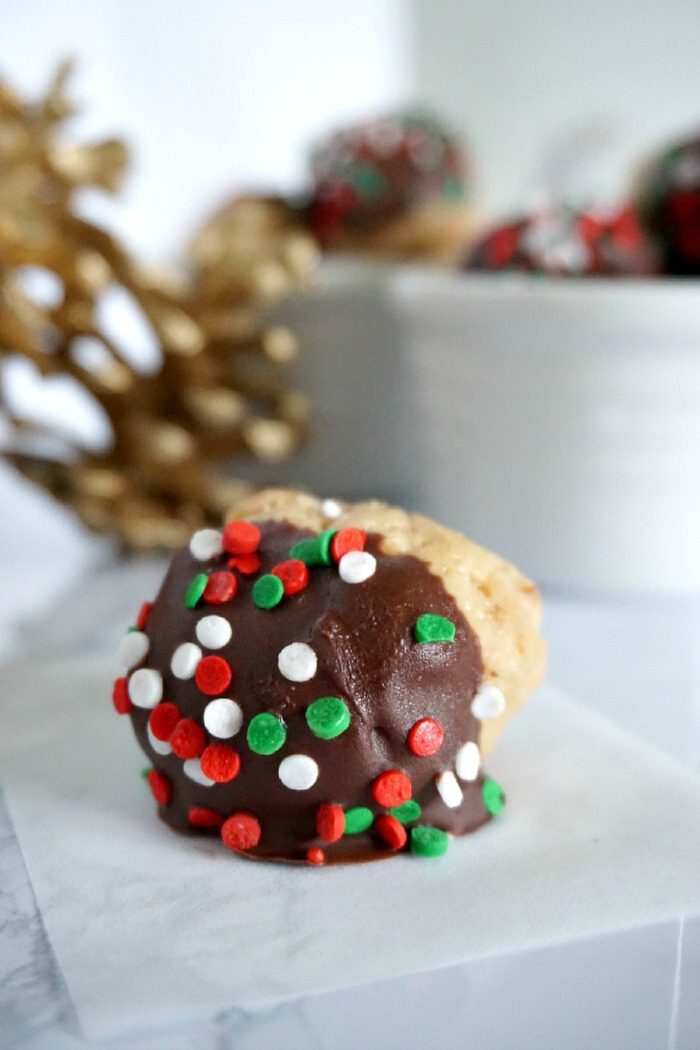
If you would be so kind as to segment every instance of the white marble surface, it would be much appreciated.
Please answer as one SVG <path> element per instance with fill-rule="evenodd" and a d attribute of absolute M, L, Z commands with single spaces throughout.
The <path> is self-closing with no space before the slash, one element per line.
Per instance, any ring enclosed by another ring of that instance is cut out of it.
<path fill-rule="evenodd" d="M 700 1043 L 700 916 L 622 933 L 469 964 L 356 989 L 314 996 L 257 1013 L 229 1011 L 174 1031 L 146 1032 L 117 1044 L 125 1050 L 302 1050 L 352 1050 L 364 1044 L 372 1050 L 478 1047 L 482 1050 L 667 1050 L 696 1050 Z M 700 770 L 700 603 L 633 604 L 579 601 L 548 595 L 545 629 L 551 648 L 551 678 L 568 691 Z M 70 999 L 48 944 L 14 835 L 0 798 L 0 1047 L 4 1050 L 79 1050 L 90 1045 L 81 1037 Z M 56 592 L 55 549 L 35 549 L 35 572 Z M 69 535 L 62 548 L 64 580 L 85 558 Z M 4 590 L 23 577 L 22 570 L 0 561 Z M 0 629 L 9 647 L 9 612 L 6 604 L 0 611 Z M 33 632 L 21 629 L 11 640 L 31 649 Z M 65 645 L 76 639 L 77 627 L 65 624 Z M 38 610 L 37 595 L 25 601 L 25 613 Z"/>

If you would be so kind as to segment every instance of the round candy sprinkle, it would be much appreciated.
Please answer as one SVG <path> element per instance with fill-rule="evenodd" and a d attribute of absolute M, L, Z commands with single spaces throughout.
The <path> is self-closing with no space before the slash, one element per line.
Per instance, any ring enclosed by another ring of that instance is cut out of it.
<path fill-rule="evenodd" d="M 254 716 L 249 723 L 246 736 L 248 745 L 253 752 L 262 755 L 271 755 L 280 749 L 285 743 L 287 734 L 286 729 L 281 719 L 269 712 L 263 712 Z"/>
<path fill-rule="evenodd" d="M 414 800 L 410 799 L 404 803 L 391 809 L 390 814 L 398 820 L 402 824 L 409 824 L 420 818 L 422 814 L 422 807 Z"/>
<path fill-rule="evenodd" d="M 135 625 L 138 630 L 143 631 L 145 627 L 153 607 L 153 602 L 144 602 L 142 604 L 135 622 Z"/>
<path fill-rule="evenodd" d="M 378 816 L 375 822 L 375 828 L 379 835 L 388 847 L 394 850 L 400 849 L 406 844 L 407 838 L 407 832 L 400 822 L 393 816 L 389 814 L 383 814 Z"/>
<path fill-rule="evenodd" d="M 449 844 L 449 839 L 447 833 L 435 827 L 427 825 L 419 825 L 411 829 L 410 836 L 410 849 L 413 854 L 425 857 L 436 857 L 444 855 L 447 851 Z"/>
<path fill-rule="evenodd" d="M 221 836 L 224 843 L 228 848 L 235 851 L 248 850 L 258 845 L 261 837 L 261 827 L 259 822 L 252 814 L 237 812 L 225 820 L 221 828 Z"/>
<path fill-rule="evenodd" d="M 120 677 L 115 680 L 113 685 L 112 698 L 113 705 L 117 713 L 121 715 L 128 714 L 132 708 L 132 703 L 129 697 L 128 684 L 126 677 Z"/>
<path fill-rule="evenodd" d="M 148 725 L 154 737 L 163 742 L 167 742 L 181 717 L 181 713 L 178 707 L 173 703 L 167 701 L 163 701 L 156 706 L 152 711 L 149 717 Z"/>
<path fill-rule="evenodd" d="M 169 742 L 175 754 L 182 759 L 198 758 L 204 750 L 206 741 L 205 734 L 201 726 L 193 720 L 188 718 L 182 718 L 176 725 L 171 734 Z"/>
<path fill-rule="evenodd" d="M 315 822 L 317 834 L 324 842 L 331 843 L 337 841 L 343 836 L 346 826 L 345 814 L 341 806 L 334 804 L 326 803 L 319 806 L 316 811 Z"/>
<path fill-rule="evenodd" d="M 444 737 L 444 730 L 439 721 L 427 717 L 421 719 L 414 724 L 408 733 L 407 742 L 408 749 L 415 755 L 422 757 L 426 757 L 436 754 L 442 746 Z"/>
<path fill-rule="evenodd" d="M 477 745 L 474 741 L 469 741 L 460 748 L 457 753 L 455 759 L 455 767 L 457 775 L 461 780 L 469 782 L 474 781 L 478 775 L 480 764 L 480 753 Z"/>
<path fill-rule="evenodd" d="M 492 815 L 498 815 L 503 809 L 505 805 L 505 796 L 502 788 L 494 779 L 486 778 L 482 786 L 482 795 L 484 804 L 488 812 Z"/>
<path fill-rule="evenodd" d="M 185 608 L 192 609 L 196 607 L 202 596 L 206 587 L 208 578 L 205 573 L 199 573 L 191 580 L 186 589 L 184 597 Z"/>
<path fill-rule="evenodd" d="M 153 708 L 162 698 L 163 689 L 162 676 L 157 670 L 148 668 L 140 668 L 132 673 L 128 683 L 128 691 L 129 697 L 133 704 L 139 707 L 148 709 Z"/>
<path fill-rule="evenodd" d="M 330 565 L 332 560 L 330 550 L 332 539 L 335 534 L 335 529 L 325 530 L 314 538 L 300 541 L 292 546 L 289 553 L 290 558 L 300 560 L 308 566 Z"/>
<path fill-rule="evenodd" d="M 232 676 L 232 672 L 228 663 L 222 656 L 208 655 L 201 660 L 195 672 L 195 681 L 199 689 L 207 695 L 212 696 L 223 693 L 229 686 Z"/>
<path fill-rule="evenodd" d="M 373 576 L 376 570 L 376 558 L 371 554 L 364 551 L 350 551 L 341 558 L 338 567 L 339 575 L 344 582 L 351 584 L 359 584 Z"/>
<path fill-rule="evenodd" d="M 235 569 L 243 575 L 253 575 L 259 571 L 261 563 L 259 555 L 254 554 L 243 554 L 232 557 L 228 562 L 229 568 Z"/>
<path fill-rule="evenodd" d="M 152 768 L 147 774 L 146 778 L 155 801 L 162 806 L 167 806 L 170 801 L 172 794 L 171 782 L 165 774 Z"/>
<path fill-rule="evenodd" d="M 172 753 L 172 748 L 168 741 L 162 741 L 155 737 L 151 730 L 150 726 L 147 726 L 147 737 L 149 745 L 154 752 L 159 755 L 164 756 Z"/>
<path fill-rule="evenodd" d="M 223 549 L 222 542 L 222 534 L 218 530 L 207 528 L 195 532 L 190 540 L 189 549 L 194 558 L 200 561 L 208 561 L 221 554 Z"/>
<path fill-rule="evenodd" d="M 224 617 L 216 615 L 207 615 L 198 621 L 195 631 L 198 640 L 203 647 L 210 649 L 219 649 L 223 647 L 230 641 L 232 634 L 232 629 L 230 624 Z"/>
<path fill-rule="evenodd" d="M 309 579 L 309 571 L 304 562 L 298 559 L 289 559 L 274 566 L 271 571 L 274 576 L 278 577 L 282 582 L 285 596 L 292 596 L 300 592 L 308 585 Z"/>
<path fill-rule="evenodd" d="M 409 778 L 402 772 L 396 769 L 392 769 L 382 773 L 376 777 L 372 784 L 372 796 L 377 804 L 388 809 L 400 805 L 410 799 L 412 794 L 412 787 Z"/>
<path fill-rule="evenodd" d="M 217 698 L 206 705 L 203 716 L 204 726 L 212 736 L 224 739 L 232 737 L 238 733 L 243 723 L 243 713 L 239 704 L 228 698 Z"/>
<path fill-rule="evenodd" d="M 237 588 L 237 581 L 235 576 L 230 572 L 226 570 L 212 573 L 208 578 L 203 593 L 204 600 L 209 604 L 224 604 L 230 600 L 235 596 Z"/>
<path fill-rule="evenodd" d="M 286 756 L 280 763 L 278 769 L 278 775 L 283 784 L 291 790 L 306 790 L 313 786 L 318 778 L 319 772 L 318 764 L 310 756 L 302 754 L 294 754 Z"/>
<path fill-rule="evenodd" d="M 473 698 L 471 704 L 471 712 L 476 718 L 481 720 L 497 718 L 502 714 L 506 707 L 506 703 L 504 695 L 500 688 L 492 684 L 483 684 Z"/>
<path fill-rule="evenodd" d="M 150 646 L 150 642 L 147 635 L 139 630 L 131 630 L 125 635 L 120 644 L 119 649 L 119 658 L 125 670 L 129 671 L 143 660 L 148 653 Z"/>
<path fill-rule="evenodd" d="M 374 821 L 374 815 L 370 809 L 362 806 L 358 806 L 349 809 L 345 811 L 345 835 L 352 835 L 359 834 L 369 829 L 372 825 Z"/>
<path fill-rule="evenodd" d="M 301 642 L 295 642 L 289 644 L 282 649 L 278 655 L 278 667 L 281 674 L 287 679 L 294 682 L 304 682 L 313 678 L 317 670 L 317 658 L 315 652 L 308 644 Z"/>
<path fill-rule="evenodd" d="M 306 856 L 308 862 L 315 865 L 322 865 L 325 861 L 325 856 L 324 851 L 319 847 L 316 846 L 308 848 Z"/>
<path fill-rule="evenodd" d="M 203 772 L 207 777 L 218 783 L 226 783 L 234 779 L 239 773 L 241 764 L 239 755 L 234 749 L 225 744 L 215 743 L 207 746 L 202 753 L 200 760 L 200 765 Z"/>
<path fill-rule="evenodd" d="M 202 651 L 196 644 L 189 642 L 185 642 L 178 646 L 174 652 L 171 661 L 171 670 L 174 676 L 182 680 L 187 680 L 193 677 L 202 658 Z"/>
<path fill-rule="evenodd" d="M 334 518 L 339 517 L 342 513 L 342 505 L 335 499 L 328 498 L 323 500 L 322 505 L 322 514 L 327 518 Z"/>
<path fill-rule="evenodd" d="M 348 528 L 337 531 L 331 540 L 331 555 L 334 562 L 339 563 L 342 557 L 346 554 L 352 551 L 364 551 L 365 546 L 367 539 L 367 535 L 365 531 L 357 528 Z"/>
<path fill-rule="evenodd" d="M 258 550 L 261 538 L 260 530 L 252 523 L 241 520 L 235 520 L 226 524 L 223 531 L 223 548 L 229 553 L 235 555 L 244 555 L 251 554 Z"/>
<path fill-rule="evenodd" d="M 284 594 L 284 586 L 282 580 L 276 575 L 270 574 L 266 574 L 259 577 L 255 582 L 252 589 L 252 599 L 257 608 L 265 610 L 271 609 L 280 603 Z"/>
<path fill-rule="evenodd" d="M 183 762 L 183 771 L 186 776 L 193 781 L 198 784 L 205 787 L 209 787 L 213 786 L 215 782 L 206 776 L 201 769 L 199 758 L 192 758 Z"/>
<path fill-rule="evenodd" d="M 224 819 L 222 815 L 213 810 L 203 807 L 191 807 L 188 811 L 188 820 L 189 824 L 195 827 L 205 828 L 220 827 Z"/>
<path fill-rule="evenodd" d="M 445 770 L 436 776 L 436 786 L 442 800 L 447 807 L 453 809 L 459 807 L 463 800 L 463 792 L 454 774 L 451 770 Z"/>
<path fill-rule="evenodd" d="M 455 637 L 455 626 L 453 622 L 441 615 L 426 613 L 419 616 L 414 627 L 414 633 L 416 640 L 420 643 L 453 642 Z"/>
<path fill-rule="evenodd" d="M 323 697 L 314 701 L 306 710 L 306 721 L 313 734 L 320 739 L 329 740 L 341 735 L 350 726 L 351 716 L 345 701 L 337 697 Z"/>

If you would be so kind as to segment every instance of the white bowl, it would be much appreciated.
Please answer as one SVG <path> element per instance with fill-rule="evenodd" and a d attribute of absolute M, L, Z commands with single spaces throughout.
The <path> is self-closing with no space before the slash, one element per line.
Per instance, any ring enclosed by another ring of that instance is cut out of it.
<path fill-rule="evenodd" d="M 390 290 L 402 325 L 402 347 L 410 364 L 423 449 L 420 465 L 424 486 L 422 496 L 430 513 L 506 555 L 543 584 L 576 590 L 636 593 L 700 591 L 700 281 L 644 280 L 546 280 L 526 277 L 446 275 L 406 268 L 393 277 Z"/>

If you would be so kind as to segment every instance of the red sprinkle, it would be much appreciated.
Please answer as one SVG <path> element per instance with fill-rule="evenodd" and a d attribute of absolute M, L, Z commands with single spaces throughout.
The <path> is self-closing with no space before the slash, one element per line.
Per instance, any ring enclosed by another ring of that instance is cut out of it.
<path fill-rule="evenodd" d="M 176 725 L 169 739 L 173 752 L 179 757 L 183 759 L 195 758 L 202 754 L 206 743 L 205 733 L 201 726 L 193 720 L 188 718 L 183 718 Z"/>
<path fill-rule="evenodd" d="M 128 681 L 126 677 L 116 678 L 113 685 L 112 698 L 113 704 L 115 709 L 118 714 L 123 715 L 128 714 L 132 709 L 132 703 L 128 694 Z"/>
<path fill-rule="evenodd" d="M 409 749 L 415 756 L 426 757 L 436 754 L 442 746 L 444 737 L 444 730 L 439 721 L 427 717 L 419 720 L 413 725 L 408 734 L 407 743 Z"/>
<path fill-rule="evenodd" d="M 232 671 L 227 661 L 222 657 L 215 655 L 207 655 L 199 662 L 195 674 L 195 680 L 198 687 L 205 695 L 216 696 L 222 694 L 227 688 L 232 678 Z"/>
<path fill-rule="evenodd" d="M 364 551 L 367 538 L 366 531 L 355 528 L 346 528 L 338 531 L 334 536 L 331 542 L 331 556 L 337 564 L 345 554 L 354 551 Z"/>
<path fill-rule="evenodd" d="M 220 827 L 224 819 L 222 815 L 210 809 L 203 807 L 191 807 L 188 811 L 188 820 L 191 825 L 203 828 Z"/>
<path fill-rule="evenodd" d="M 159 703 L 151 712 L 149 719 L 149 727 L 154 737 L 163 742 L 169 741 L 172 734 L 181 717 L 181 713 L 176 704 L 167 701 Z"/>
<path fill-rule="evenodd" d="M 291 559 L 275 565 L 270 572 L 282 581 L 284 588 L 284 594 L 287 596 L 295 595 L 304 589 L 307 585 L 309 581 L 309 570 L 305 563 L 298 559 Z"/>
<path fill-rule="evenodd" d="M 307 850 L 306 857 L 308 862 L 315 865 L 322 865 L 325 861 L 325 855 L 323 849 L 317 847 L 311 847 Z"/>
<path fill-rule="evenodd" d="M 223 530 L 223 549 L 229 553 L 238 555 L 254 553 L 259 548 L 261 537 L 260 530 L 250 522 L 239 520 L 235 520 L 226 524 Z"/>
<path fill-rule="evenodd" d="M 244 554 L 232 557 L 228 563 L 229 567 L 238 571 L 243 575 L 254 575 L 259 571 L 261 563 L 258 554 Z"/>
<path fill-rule="evenodd" d="M 380 774 L 374 781 L 372 785 L 372 795 L 377 804 L 388 809 L 402 804 L 410 799 L 412 794 L 412 787 L 409 778 L 402 772 L 396 769 L 391 769 Z"/>
<path fill-rule="evenodd" d="M 407 833 L 405 829 L 395 817 L 389 814 L 382 814 L 376 818 L 374 826 L 377 832 L 385 843 L 393 850 L 401 849 L 405 844 L 407 840 Z"/>
<path fill-rule="evenodd" d="M 251 849 L 258 845 L 261 837 L 261 827 L 259 822 L 253 815 L 243 812 L 235 812 L 223 824 L 221 828 L 221 836 L 224 843 L 228 848 L 235 851 Z"/>
<path fill-rule="evenodd" d="M 318 807 L 315 820 L 317 833 L 321 839 L 328 843 L 337 842 L 345 832 L 345 815 L 342 807 L 336 804 L 323 804 Z"/>
<path fill-rule="evenodd" d="M 153 796 L 155 800 L 159 805 L 166 806 L 170 802 L 172 795 L 172 788 L 169 778 L 163 773 L 152 768 L 147 775 L 147 780 Z"/>
<path fill-rule="evenodd" d="M 203 592 L 203 599 L 210 604 L 224 604 L 230 600 L 235 596 L 237 588 L 237 581 L 233 573 L 226 571 L 220 571 L 211 574 L 208 578 L 206 585 Z"/>
<path fill-rule="evenodd" d="M 135 626 L 140 630 L 144 630 L 147 621 L 153 607 L 153 602 L 144 602 L 141 607 L 135 622 Z"/>
<path fill-rule="evenodd" d="M 240 770 L 240 757 L 234 749 L 225 744 L 218 743 L 207 746 L 201 756 L 200 765 L 203 773 L 212 780 L 220 783 L 224 783 L 234 779 Z"/>

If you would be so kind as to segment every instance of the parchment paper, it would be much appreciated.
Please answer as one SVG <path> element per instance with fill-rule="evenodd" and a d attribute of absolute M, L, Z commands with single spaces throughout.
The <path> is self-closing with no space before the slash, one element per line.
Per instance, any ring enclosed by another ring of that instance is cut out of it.
<path fill-rule="evenodd" d="M 145 763 L 127 721 L 113 714 L 108 694 L 110 668 L 101 654 L 6 669 L 3 676 L 0 768 L 9 808 L 47 931 L 86 1033 L 107 1038 L 135 1026 L 167 1024 L 226 1007 L 248 1006 L 469 960 L 479 956 L 595 934 L 700 910 L 700 780 L 673 761 L 548 687 L 542 689 L 510 726 L 487 766 L 505 787 L 510 798 L 503 816 L 475 835 L 453 840 L 447 856 L 436 861 L 403 856 L 382 863 L 317 870 L 256 863 L 237 858 L 215 841 L 181 837 L 160 823 L 140 772 Z"/>

